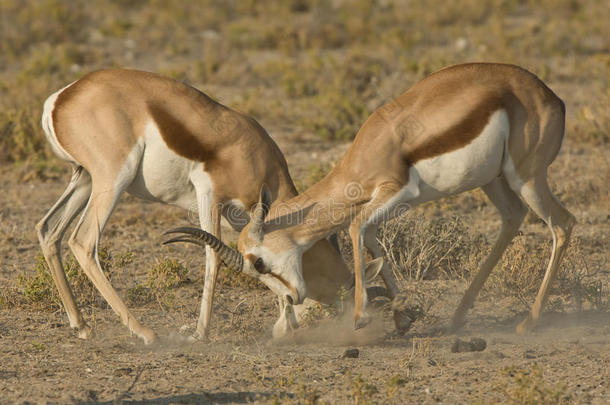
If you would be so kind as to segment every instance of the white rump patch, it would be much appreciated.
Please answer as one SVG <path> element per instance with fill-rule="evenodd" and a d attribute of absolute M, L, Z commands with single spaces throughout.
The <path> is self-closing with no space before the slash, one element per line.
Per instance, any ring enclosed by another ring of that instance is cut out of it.
<path fill-rule="evenodd" d="M 43 112 L 41 121 L 42 127 L 51 146 L 54 153 L 59 157 L 64 160 L 79 164 L 61 145 L 58 140 L 54 129 L 54 125 L 52 115 L 56 101 L 60 93 L 76 82 L 73 82 L 52 94 L 44 101 Z"/>

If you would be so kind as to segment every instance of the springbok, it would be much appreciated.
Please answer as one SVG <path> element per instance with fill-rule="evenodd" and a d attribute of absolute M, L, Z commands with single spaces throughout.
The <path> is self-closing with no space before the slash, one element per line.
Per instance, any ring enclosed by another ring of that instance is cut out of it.
<path fill-rule="evenodd" d="M 287 201 L 278 209 L 258 210 L 239 236 L 238 251 L 230 253 L 243 259 L 243 267 L 275 272 L 290 280 L 300 281 L 302 253 L 314 243 L 341 228 L 348 226 L 354 250 L 355 270 L 355 328 L 365 326 L 370 319 L 365 310 L 367 301 L 363 265 L 363 246 L 367 247 L 374 257 L 381 257 L 382 253 L 376 241 L 376 230 L 381 223 L 403 212 L 407 207 L 481 187 L 501 214 L 502 224 L 498 238 L 463 297 L 452 319 L 451 327 L 459 327 L 487 277 L 518 230 L 526 213 L 524 202 L 549 226 L 553 239 L 551 258 L 539 292 L 528 316 L 517 327 L 517 332 L 525 332 L 537 322 L 566 248 L 575 219 L 552 194 L 547 181 L 547 169 L 559 152 L 565 133 L 565 105 L 536 75 L 516 66 L 503 64 L 472 63 L 447 67 L 423 79 L 402 95 L 381 107 L 364 123 L 344 156 L 326 177 L 301 194 Z M 268 205 L 274 196 L 265 189 L 258 205 Z M 382 273 L 388 279 L 392 275 L 387 265 L 383 265 Z M 304 289 L 304 284 L 296 284 L 297 291 Z"/>
<path fill-rule="evenodd" d="M 44 103 L 42 126 L 55 155 L 73 165 L 73 174 L 65 192 L 37 225 L 39 241 L 72 327 L 81 338 L 88 338 L 92 331 L 80 313 L 62 267 L 61 240 L 69 225 L 79 213 L 84 211 L 69 240 L 69 246 L 86 274 L 127 327 L 147 344 L 157 340 L 154 331 L 140 324 L 132 314 L 102 272 L 98 259 L 97 250 L 102 231 L 124 190 L 144 200 L 163 202 L 198 212 L 201 228 L 220 238 L 220 219 L 222 215 L 238 231 L 248 224 L 251 208 L 256 207 L 262 185 L 268 185 L 272 198 L 282 201 L 298 195 L 283 155 L 275 143 L 255 120 L 221 105 L 196 89 L 179 82 L 146 72 L 116 69 L 91 73 L 51 95 Z M 281 315 L 274 327 L 274 335 L 278 336 L 297 325 L 289 304 L 300 304 L 305 297 L 305 281 L 310 288 L 309 297 L 329 301 L 339 287 L 349 283 L 352 275 L 338 253 L 327 240 L 311 245 L 304 257 L 304 277 L 288 281 L 272 273 L 252 272 L 279 296 Z M 207 248 L 205 282 L 196 335 L 205 337 L 209 327 L 216 276 L 220 264 L 213 249 Z M 291 282 L 299 285 L 299 291 L 291 287 Z"/>

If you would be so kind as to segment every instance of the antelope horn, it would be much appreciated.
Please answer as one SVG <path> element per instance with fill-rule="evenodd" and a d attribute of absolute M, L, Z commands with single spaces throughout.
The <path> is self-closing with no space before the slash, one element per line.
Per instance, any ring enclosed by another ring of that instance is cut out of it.
<path fill-rule="evenodd" d="M 237 251 L 229 247 L 213 235 L 207 232 L 197 228 L 187 227 L 181 227 L 166 231 L 164 235 L 180 233 L 187 235 L 177 236 L 162 243 L 167 244 L 179 242 L 186 242 L 195 244 L 203 247 L 210 246 L 218 255 L 221 261 L 228 267 L 235 271 L 240 272 L 243 270 L 243 256 Z"/>

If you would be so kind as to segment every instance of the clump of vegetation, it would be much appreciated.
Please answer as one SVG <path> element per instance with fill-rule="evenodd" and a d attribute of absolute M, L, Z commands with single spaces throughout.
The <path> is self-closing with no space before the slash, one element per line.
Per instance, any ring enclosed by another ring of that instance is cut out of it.
<path fill-rule="evenodd" d="M 315 303 L 307 308 L 301 316 L 300 321 L 300 326 L 305 328 L 310 326 L 323 319 L 326 319 L 330 317 L 336 316 L 338 311 L 334 306 L 327 305 L 319 303 Z"/>
<path fill-rule="evenodd" d="M 540 289 L 547 267 L 551 252 L 550 244 L 532 244 L 525 235 L 517 235 L 504 254 L 498 269 L 491 274 L 485 286 L 485 292 L 499 295 L 516 297 L 525 309 L 529 309 L 532 301 Z M 584 256 L 581 251 L 579 238 L 573 238 L 563 260 L 557 276 L 557 280 L 551 285 L 551 293 L 558 297 L 549 301 L 549 309 L 564 310 L 566 302 L 572 301 L 575 309 L 579 311 L 584 309 L 605 310 L 608 305 L 608 300 L 604 298 L 602 283 L 589 270 Z"/>
<path fill-rule="evenodd" d="M 398 280 L 417 280 L 441 278 L 467 278 L 471 270 L 477 270 L 472 267 L 482 256 L 481 250 L 485 243 L 483 235 L 470 236 L 472 233 L 458 217 L 429 219 L 407 214 L 387 222 L 382 226 L 378 236 L 378 240 L 383 251 L 386 259 Z"/>
<path fill-rule="evenodd" d="M 385 386 L 386 390 L 386 395 L 388 399 L 392 399 L 399 390 L 407 384 L 407 380 L 398 375 L 395 375 L 387 381 Z"/>
<path fill-rule="evenodd" d="M 565 385 L 557 384 L 549 384 L 544 378 L 543 368 L 536 363 L 533 363 L 530 368 L 523 368 L 515 366 L 506 368 L 503 373 L 508 379 L 495 384 L 494 390 L 503 395 L 507 403 L 528 404 L 566 404 L 571 403 L 571 398 Z"/>
<path fill-rule="evenodd" d="M 351 385 L 350 390 L 350 394 L 354 404 L 369 404 L 373 403 L 374 396 L 380 392 L 375 385 L 368 382 L 358 375 L 354 376 L 350 376 L 350 381 Z"/>
<path fill-rule="evenodd" d="M 190 281 L 188 278 L 188 270 L 180 263 L 177 260 L 169 259 L 159 260 L 151 267 L 148 273 L 147 279 L 144 284 L 139 284 L 127 290 L 127 298 L 130 304 L 135 305 L 145 305 L 151 302 L 155 302 L 165 309 L 173 306 L 175 302 L 175 297 L 174 290 L 178 287 Z"/>
<path fill-rule="evenodd" d="M 217 281 L 220 285 L 237 288 L 241 288 L 249 290 L 257 289 L 262 290 L 268 289 L 265 285 L 257 279 L 253 277 L 246 275 L 241 272 L 237 272 L 224 266 L 222 266 L 218 274 Z"/>
<path fill-rule="evenodd" d="M 518 299 L 528 309 L 530 305 L 528 302 L 531 297 L 535 296 L 541 284 L 549 257 L 550 253 L 548 246 L 543 246 L 539 244 L 532 246 L 528 244 L 528 238 L 524 235 L 517 235 L 506 250 L 501 261 L 494 272 L 492 272 L 485 286 L 487 290 L 499 295 L 506 296 L 512 296 Z"/>
<path fill-rule="evenodd" d="M 11 300 L 5 299 L 5 303 L 22 304 L 34 307 L 41 310 L 54 311 L 62 308 L 61 300 L 48 266 L 43 256 L 40 252 L 37 257 L 33 275 L 20 274 L 17 278 L 16 288 L 13 290 L 14 294 Z M 64 262 L 64 271 L 70 284 L 75 297 L 81 306 L 90 307 L 107 307 L 106 303 L 88 278 L 71 254 Z M 107 278 L 112 279 L 113 274 L 112 267 L 112 258 L 106 249 L 100 249 L 98 253 L 100 263 Z"/>

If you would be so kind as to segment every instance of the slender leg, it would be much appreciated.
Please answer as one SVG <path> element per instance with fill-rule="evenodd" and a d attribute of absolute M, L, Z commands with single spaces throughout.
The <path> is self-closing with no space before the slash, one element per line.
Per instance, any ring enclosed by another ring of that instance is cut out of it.
<path fill-rule="evenodd" d="M 220 239 L 221 235 L 220 226 L 220 206 L 215 201 L 211 182 L 203 170 L 198 168 L 190 175 L 190 179 L 195 188 L 197 200 L 200 223 L 202 229 L 213 234 Z M 217 259 L 216 254 L 209 246 L 206 246 L 206 260 L 204 282 L 204 286 L 200 308 L 200 314 L 197 323 L 197 330 L 194 336 L 199 339 L 205 338 L 208 336 L 213 304 L 213 297 L 220 261 Z"/>
<path fill-rule="evenodd" d="M 61 242 L 66 230 L 76 216 L 84 208 L 91 191 L 91 179 L 88 173 L 81 167 L 76 167 L 73 172 L 70 182 L 62 195 L 36 227 L 41 248 L 46 261 L 49 267 L 60 297 L 68 316 L 71 328 L 76 329 L 79 337 L 85 339 L 91 335 L 91 329 L 84 320 L 77 306 L 71 289 L 66 278 L 61 259 Z"/>
<path fill-rule="evenodd" d="M 113 182 L 103 181 L 96 182 L 96 178 L 93 178 L 92 194 L 86 208 L 69 241 L 70 247 L 85 273 L 113 309 L 120 316 L 121 322 L 148 345 L 156 340 L 156 334 L 150 329 L 141 325 L 131 313 L 102 271 L 97 254 L 99 239 L 107 221 L 130 179 L 126 179 L 123 184 L 117 184 Z"/>
<path fill-rule="evenodd" d="M 272 335 L 275 338 L 280 338 L 286 335 L 291 331 L 298 329 L 298 322 L 296 318 L 295 311 L 295 307 L 306 307 L 307 300 L 301 305 L 294 307 L 286 302 L 285 298 L 278 296 L 278 300 L 280 311 L 280 316 L 274 325 Z"/>
<path fill-rule="evenodd" d="M 524 333 L 533 327 L 537 322 L 548 296 L 550 286 L 555 278 L 563 256 L 568 245 L 572 229 L 575 223 L 575 218 L 556 198 L 552 193 L 548 185 L 545 171 L 524 184 L 520 191 L 521 196 L 537 215 L 546 222 L 552 234 L 553 246 L 549 263 L 539 291 L 528 317 L 517 326 L 517 333 Z"/>
<path fill-rule="evenodd" d="M 383 257 L 382 251 L 378 244 L 376 237 L 377 229 L 379 227 L 371 225 L 366 231 L 364 235 L 364 244 L 370 252 L 373 258 Z M 398 288 L 392 271 L 384 260 L 383 266 L 381 270 L 381 274 L 390 296 L 392 301 L 400 292 Z M 394 310 L 394 320 L 397 331 L 401 333 L 407 332 L 414 320 L 410 318 L 406 310 Z"/>
<path fill-rule="evenodd" d="M 477 296 L 494 267 L 518 231 L 527 211 L 526 208 L 519 198 L 509 187 L 504 177 L 499 177 L 490 183 L 482 188 L 500 213 L 502 218 L 502 225 L 497 239 L 491 251 L 487 257 L 482 263 L 478 272 L 465 293 L 459 305 L 454 314 L 450 327 L 451 330 L 457 330 L 463 325 L 465 316 L 467 312 L 472 306 Z"/>
<path fill-rule="evenodd" d="M 213 304 L 213 299 L 218 271 L 220 266 L 220 261 L 217 259 L 216 254 L 209 246 L 206 246 L 206 260 L 204 286 L 201 303 L 200 314 L 197 324 L 197 338 L 204 338 L 208 336 L 211 317 Z M 200 205 L 200 222 L 202 229 L 212 233 L 220 239 L 221 235 L 220 222 L 220 212 L 219 207 L 215 204 L 208 204 L 203 201 Z"/>
<path fill-rule="evenodd" d="M 385 183 L 382 187 L 378 187 L 374 200 L 370 201 L 357 217 L 352 220 L 349 229 L 349 233 L 353 244 L 354 264 L 355 286 L 355 297 L 354 317 L 356 329 L 366 326 L 372 319 L 365 313 L 365 309 L 367 302 L 367 294 L 365 282 L 365 272 L 363 247 L 365 242 L 365 236 L 369 228 L 375 228 L 378 226 L 377 221 L 384 219 L 391 218 L 397 205 L 401 202 L 397 201 L 391 206 L 386 206 L 386 203 L 400 190 L 400 186 L 392 183 Z M 388 287 L 398 291 L 394 282 L 392 287 Z M 387 278 L 392 285 L 393 278 Z"/>
<path fill-rule="evenodd" d="M 371 226 L 364 232 L 364 244 L 374 258 L 383 257 L 383 253 L 377 242 L 376 235 L 378 227 L 376 226 Z M 385 261 L 380 273 L 388 290 L 391 300 L 400 292 L 396 284 L 396 282 L 391 270 Z"/>
<path fill-rule="evenodd" d="M 355 283 L 355 294 L 354 321 L 355 330 L 364 327 L 370 323 L 371 319 L 369 315 L 365 311 L 367 300 L 367 295 L 365 281 L 365 275 L 364 258 L 363 245 L 364 233 L 359 222 L 353 222 L 349 229 L 350 236 L 352 240 L 354 261 Z"/>

